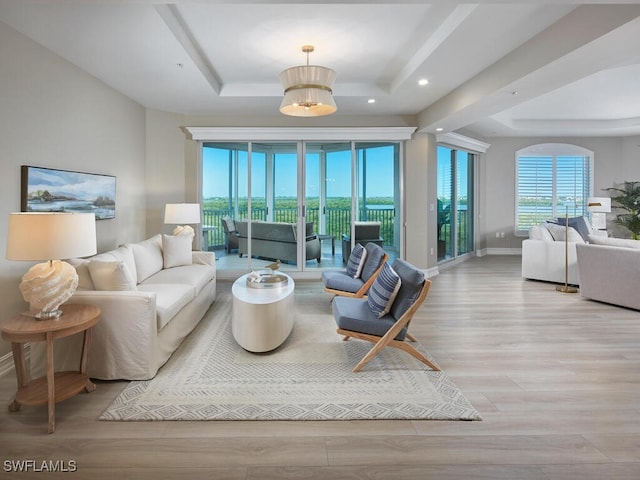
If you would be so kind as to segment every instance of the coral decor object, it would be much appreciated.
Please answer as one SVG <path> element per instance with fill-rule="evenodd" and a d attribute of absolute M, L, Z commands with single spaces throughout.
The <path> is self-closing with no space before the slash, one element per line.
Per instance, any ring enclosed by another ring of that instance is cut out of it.
<path fill-rule="evenodd" d="M 57 259 L 37 264 L 30 268 L 22 278 L 20 287 L 24 300 L 30 304 L 30 311 L 37 312 L 35 316 L 42 319 L 59 317 L 61 313 L 59 306 L 68 300 L 76 290 L 78 283 L 78 276 L 74 267 L 66 262 Z"/>
<path fill-rule="evenodd" d="M 173 231 L 173 235 L 176 236 L 185 236 L 189 235 L 192 239 L 195 235 L 195 231 L 192 227 L 188 225 L 183 225 L 185 226 L 177 226 Z"/>

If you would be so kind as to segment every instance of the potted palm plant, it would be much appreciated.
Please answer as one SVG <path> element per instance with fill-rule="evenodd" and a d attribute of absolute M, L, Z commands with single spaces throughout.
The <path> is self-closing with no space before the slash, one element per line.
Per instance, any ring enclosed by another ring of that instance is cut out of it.
<path fill-rule="evenodd" d="M 631 232 L 632 238 L 636 240 L 640 239 L 640 181 L 635 181 L 627 182 L 625 181 L 622 188 L 618 187 L 605 188 L 606 191 L 613 192 L 615 196 L 611 197 L 614 208 L 626 211 L 622 213 L 616 215 L 615 223 L 623 226 Z"/>

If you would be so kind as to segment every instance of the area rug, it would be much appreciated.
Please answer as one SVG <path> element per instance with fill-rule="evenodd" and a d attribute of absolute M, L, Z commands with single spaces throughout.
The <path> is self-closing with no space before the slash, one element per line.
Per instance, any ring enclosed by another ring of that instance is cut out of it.
<path fill-rule="evenodd" d="M 232 302 L 230 292 L 222 292 L 203 320 L 152 380 L 130 382 L 100 417 L 101 420 L 124 421 L 187 420 L 331 420 L 388 419 L 481 420 L 479 414 L 443 371 L 435 372 L 403 351 L 387 347 L 358 374 L 351 371 L 372 345 L 358 340 L 343 341 L 336 331 L 328 296 L 319 290 L 311 291 L 296 287 L 296 311 L 294 328 L 286 342 L 275 351 L 263 354 L 249 353 L 238 346 L 231 333 Z M 314 295 L 322 300 L 310 301 L 310 295 Z M 418 345 L 418 349 L 431 359 L 426 351 Z"/>

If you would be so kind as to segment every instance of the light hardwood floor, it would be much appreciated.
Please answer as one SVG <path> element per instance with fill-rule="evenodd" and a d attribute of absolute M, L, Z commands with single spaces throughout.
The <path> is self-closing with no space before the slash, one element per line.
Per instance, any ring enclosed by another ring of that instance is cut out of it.
<path fill-rule="evenodd" d="M 416 479 L 601 480 L 640 479 L 640 313 L 585 300 L 578 294 L 559 294 L 551 284 L 520 279 L 520 256 L 491 256 L 476 258 L 445 271 L 435 278 L 428 298 L 413 320 L 412 331 L 483 416 L 481 422 L 413 421 L 297 422 L 100 422 L 95 419 L 123 388 L 123 382 L 98 382 L 97 391 L 57 404 L 56 433 L 46 434 L 47 416 L 46 407 L 23 407 L 20 412 L 10 413 L 5 408 L 14 397 L 15 377 L 0 378 L 0 453 L 3 463 L 0 478 L 46 478 L 42 474 L 6 473 L 6 461 L 22 459 L 76 461 L 78 472 L 58 475 L 82 479 L 125 478 L 146 479 L 371 479 L 412 480 Z M 296 303 L 304 309 L 329 308 L 328 297 L 316 282 L 297 282 Z M 220 294 L 228 294 L 229 285 L 220 281 Z"/>

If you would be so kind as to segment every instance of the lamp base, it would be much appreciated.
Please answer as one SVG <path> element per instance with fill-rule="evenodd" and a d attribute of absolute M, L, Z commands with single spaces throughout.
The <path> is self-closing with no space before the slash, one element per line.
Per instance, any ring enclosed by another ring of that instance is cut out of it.
<path fill-rule="evenodd" d="M 578 291 L 578 289 L 577 288 L 566 285 L 561 285 L 563 286 L 558 286 L 557 285 L 556 290 L 563 293 L 577 293 Z"/>
<path fill-rule="evenodd" d="M 37 320 L 49 320 L 59 318 L 63 313 L 62 309 L 58 309 L 51 311 L 38 311 L 40 312 L 29 311 L 22 313 L 22 315 L 34 318 Z"/>
<path fill-rule="evenodd" d="M 62 313 L 57 313 L 60 305 L 67 301 L 73 294 L 77 288 L 78 278 L 75 268 L 66 262 L 57 260 L 41 263 L 32 266 L 22 278 L 20 289 L 24 299 L 30 306 L 30 311 L 34 313 L 35 318 L 48 319 L 59 317 Z"/>

